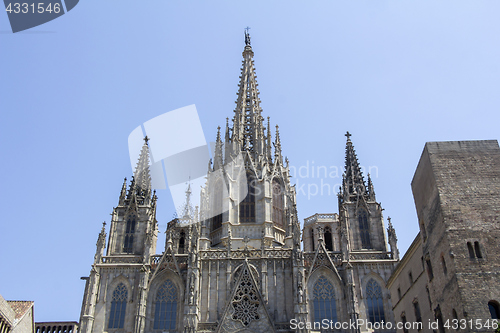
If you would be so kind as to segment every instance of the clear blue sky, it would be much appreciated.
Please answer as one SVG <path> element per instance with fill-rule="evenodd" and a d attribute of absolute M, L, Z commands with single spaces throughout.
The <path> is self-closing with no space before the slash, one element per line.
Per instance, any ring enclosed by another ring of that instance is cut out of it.
<path fill-rule="evenodd" d="M 293 177 L 306 190 L 298 195 L 299 219 L 318 213 L 337 212 L 336 190 L 308 197 L 307 190 L 326 183 L 332 187 L 341 180 L 332 176 L 312 177 L 312 165 L 343 168 L 346 130 L 350 131 L 361 165 L 376 167 L 379 173 L 372 173 L 377 199 L 383 203 L 385 217 L 391 216 L 398 234 L 400 250 L 405 251 L 417 233 L 417 221 L 410 184 L 425 141 L 498 139 L 500 118 L 500 19 L 500 1 L 481 1 L 384 1 L 189 1 L 89 0 L 80 2 L 72 11 L 51 22 L 22 33 L 11 34 L 6 13 L 0 15 L 0 144 L 2 184 L 0 207 L 2 212 L 0 240 L 0 294 L 10 300 L 35 300 L 35 321 L 78 320 L 84 287 L 81 276 L 88 276 L 95 251 L 95 243 L 103 221 L 109 222 L 112 209 L 117 203 L 123 178 L 132 175 L 126 139 L 134 128 L 159 114 L 195 103 L 207 140 L 214 141 L 218 124 L 224 126 L 226 117 L 232 117 L 244 44 L 243 29 L 249 25 L 264 117 L 271 116 L 272 125 L 279 124 L 284 155 L 296 169 L 309 165 L 309 177 Z M 160 191 L 158 218 L 162 235 L 174 211 L 168 191 Z M 164 237 L 160 237 L 157 253 L 163 251 Z"/>

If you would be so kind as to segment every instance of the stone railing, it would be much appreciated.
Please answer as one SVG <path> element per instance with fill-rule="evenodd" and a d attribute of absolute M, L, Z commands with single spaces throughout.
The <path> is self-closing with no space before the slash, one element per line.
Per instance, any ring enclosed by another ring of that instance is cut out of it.
<path fill-rule="evenodd" d="M 217 323 L 203 322 L 199 322 L 197 328 L 197 332 L 215 332 L 217 329 L 218 324 Z"/>
<path fill-rule="evenodd" d="M 377 260 L 392 259 L 392 257 L 391 252 L 375 251 L 364 251 L 362 252 L 351 252 L 350 255 L 350 260 L 356 261 L 373 260 Z"/>
<path fill-rule="evenodd" d="M 245 258 L 256 259 L 262 257 L 262 251 L 259 249 L 252 249 L 254 250 L 247 249 L 230 251 L 230 259 L 240 259 Z M 206 250 L 204 251 L 200 251 L 201 259 L 228 259 L 227 250 Z M 275 249 L 266 249 L 264 253 L 265 257 L 270 258 L 291 258 L 292 254 L 292 250 L 286 249 L 287 250 Z"/>
<path fill-rule="evenodd" d="M 285 231 L 279 230 L 281 229 L 273 228 L 274 230 L 274 239 L 283 244 L 284 243 L 285 235 L 286 235 Z"/>
<path fill-rule="evenodd" d="M 335 213 L 331 214 L 316 214 L 307 218 L 304 219 L 304 225 L 306 225 L 315 222 L 319 220 L 334 220 L 334 221 L 338 219 L 338 215 Z"/>
<path fill-rule="evenodd" d="M 342 264 L 342 253 L 340 252 L 329 252 L 328 255 L 334 264 L 334 265 L 338 266 Z M 308 253 L 304 253 L 304 258 L 305 266 L 309 268 L 312 264 L 315 257 L 315 252 L 306 252 Z M 326 265 L 328 264 L 325 257 L 324 253 L 320 253 L 316 262 L 316 265 Z"/>
<path fill-rule="evenodd" d="M 142 258 L 141 256 L 129 255 L 125 255 L 123 256 L 103 256 L 102 259 L 102 263 L 108 263 L 106 264 L 113 263 L 142 263 Z"/>

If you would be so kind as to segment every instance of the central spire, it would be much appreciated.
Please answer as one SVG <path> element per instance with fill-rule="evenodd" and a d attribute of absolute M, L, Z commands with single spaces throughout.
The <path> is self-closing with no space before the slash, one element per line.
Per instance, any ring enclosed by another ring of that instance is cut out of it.
<path fill-rule="evenodd" d="M 259 92 L 257 86 L 256 76 L 253 59 L 254 54 L 251 46 L 248 28 L 245 29 L 245 47 L 243 53 L 243 59 L 240 80 L 236 103 L 235 114 L 233 119 L 234 125 L 232 139 L 238 142 L 241 147 L 252 151 L 257 154 L 262 154 L 264 146 L 263 141 L 263 129 L 262 123 L 263 119 L 261 115 L 262 110 L 260 106 Z"/>

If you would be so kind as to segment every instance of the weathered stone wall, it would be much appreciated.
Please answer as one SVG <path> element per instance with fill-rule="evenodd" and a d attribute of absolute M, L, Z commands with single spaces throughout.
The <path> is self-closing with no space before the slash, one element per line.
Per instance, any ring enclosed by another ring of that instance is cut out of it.
<path fill-rule="evenodd" d="M 426 144 L 412 183 L 413 192 L 422 235 L 425 235 L 422 246 L 424 258 L 429 260 L 433 275 L 428 275 L 433 310 L 440 309 L 444 320 L 453 319 L 455 310 L 459 319 L 486 320 L 491 318 L 488 308 L 488 301 L 500 299 L 500 289 L 497 284 L 500 279 L 500 245 L 497 241 L 500 237 L 500 150 L 496 141 L 459 141 L 457 142 L 435 142 Z M 471 245 L 473 254 L 469 253 L 468 241 Z M 478 246 L 480 254 L 475 251 Z"/>
<path fill-rule="evenodd" d="M 407 332 L 417 332 L 419 326 L 416 315 L 415 308 L 415 304 L 417 301 L 420 310 L 422 327 L 422 332 L 433 332 L 429 326 L 429 322 L 434 320 L 434 315 L 431 306 L 427 289 L 428 280 L 424 265 L 421 241 L 421 237 L 418 233 L 415 239 L 388 282 L 388 287 L 391 294 L 391 299 L 394 306 L 393 309 L 395 321 L 404 324 L 403 317 L 406 316 L 406 322 L 410 325 Z M 399 333 L 404 333 L 402 326 L 398 330 Z"/>

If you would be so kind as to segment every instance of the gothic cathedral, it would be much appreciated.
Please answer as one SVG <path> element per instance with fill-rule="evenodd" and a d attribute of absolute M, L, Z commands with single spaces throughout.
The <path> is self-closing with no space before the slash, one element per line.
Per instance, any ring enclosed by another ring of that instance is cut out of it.
<path fill-rule="evenodd" d="M 163 254 L 155 254 L 158 229 L 156 217 L 157 198 L 151 187 L 148 143 L 146 138 L 131 184 L 123 183 L 117 207 L 113 210 L 107 244 L 105 224 L 98 237 L 96 254 L 86 285 L 80 321 L 81 333 L 118 332 L 122 333 L 167 332 L 247 332 L 307 332 L 316 331 L 361 332 L 370 330 L 369 323 L 394 322 L 390 297 L 386 283 L 399 260 L 396 234 L 389 220 L 386 237 L 381 205 L 376 200 L 373 184 L 369 176 L 366 183 L 348 132 L 343 183 L 338 196 L 339 214 L 317 214 L 305 219 L 302 231 L 297 213 L 295 187 L 290 184 L 289 162 L 282 155 L 278 125 L 273 140 L 269 117 L 265 123 L 260 105 L 250 37 L 247 32 L 237 100 L 231 127 L 227 122 L 224 138 L 218 130 L 213 160 L 209 165 L 206 185 L 201 194 L 200 206 L 192 209 L 189 202 L 190 192 L 188 187 L 184 214 L 168 223 Z M 344 326 L 352 321 L 365 324 L 358 326 Z"/>

